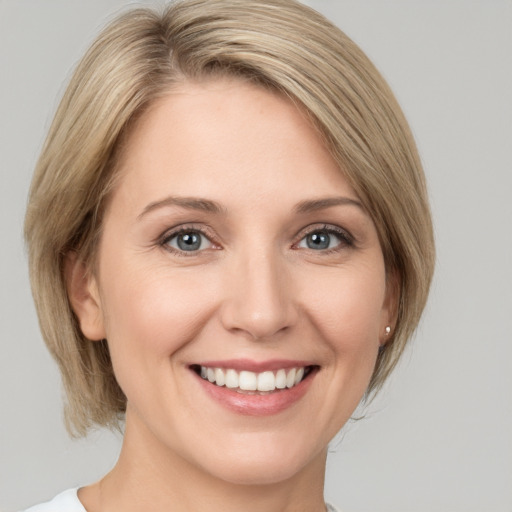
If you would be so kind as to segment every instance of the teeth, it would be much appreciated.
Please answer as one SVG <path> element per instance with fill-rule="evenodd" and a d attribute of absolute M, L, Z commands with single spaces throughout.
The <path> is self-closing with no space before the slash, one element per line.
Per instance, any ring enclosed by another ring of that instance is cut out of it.
<path fill-rule="evenodd" d="M 234 370 L 229 368 L 226 372 L 225 383 L 226 387 L 234 389 L 239 387 L 239 378 L 238 373 Z M 203 368 L 202 366 L 201 369 Z M 201 372 L 202 374 L 202 369 Z"/>
<path fill-rule="evenodd" d="M 271 391 L 275 390 L 275 377 L 272 371 L 267 371 L 262 373 L 258 374 L 257 381 L 257 389 L 260 391 Z"/>
<path fill-rule="evenodd" d="M 247 371 L 241 371 L 239 375 L 239 388 L 243 390 L 249 391 L 253 391 L 257 390 L 257 376 L 255 373 Z"/>
<path fill-rule="evenodd" d="M 223 371 L 219 368 L 216 368 L 215 371 L 215 381 L 218 386 L 223 386 L 225 383 L 225 375 Z"/>
<path fill-rule="evenodd" d="M 286 387 L 289 388 L 293 387 L 293 386 L 295 382 L 295 378 L 296 372 L 295 367 L 288 372 L 286 380 Z"/>
<path fill-rule="evenodd" d="M 284 369 L 280 369 L 276 374 L 275 380 L 275 384 L 277 389 L 284 389 L 286 386 L 286 372 Z"/>
<path fill-rule="evenodd" d="M 275 372 L 269 371 L 258 373 L 247 371 L 242 371 L 238 372 L 233 369 L 214 368 L 201 366 L 200 370 L 200 374 L 202 378 L 219 386 L 225 386 L 231 389 L 239 389 L 243 391 L 250 391 L 269 392 L 282 389 L 294 387 L 302 381 L 305 371 L 304 367 L 288 369 L 280 369 Z"/>

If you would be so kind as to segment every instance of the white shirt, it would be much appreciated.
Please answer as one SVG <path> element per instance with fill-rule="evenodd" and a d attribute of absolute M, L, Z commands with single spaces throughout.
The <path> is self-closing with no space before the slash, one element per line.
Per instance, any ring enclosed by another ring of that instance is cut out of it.
<path fill-rule="evenodd" d="M 50 501 L 36 505 L 25 510 L 24 512 L 87 512 L 79 500 L 77 494 L 78 488 L 74 488 L 65 491 L 56 496 L 55 498 Z"/>
<path fill-rule="evenodd" d="M 78 488 L 74 488 L 65 491 L 56 496 L 53 500 L 28 508 L 23 512 L 87 512 L 79 500 L 77 494 Z M 327 512 L 341 512 L 330 504 L 326 504 L 327 508 Z"/>

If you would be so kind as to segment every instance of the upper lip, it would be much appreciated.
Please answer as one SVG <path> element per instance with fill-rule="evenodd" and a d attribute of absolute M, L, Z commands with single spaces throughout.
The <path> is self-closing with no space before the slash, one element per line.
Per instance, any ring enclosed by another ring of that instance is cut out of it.
<path fill-rule="evenodd" d="M 281 369 L 287 369 L 305 367 L 314 365 L 311 361 L 284 359 L 276 359 L 261 361 L 256 361 L 248 359 L 231 359 L 227 360 L 211 360 L 198 362 L 189 366 L 200 366 L 213 368 L 232 369 L 239 371 L 249 371 L 259 373 L 266 371 L 275 371 Z"/>

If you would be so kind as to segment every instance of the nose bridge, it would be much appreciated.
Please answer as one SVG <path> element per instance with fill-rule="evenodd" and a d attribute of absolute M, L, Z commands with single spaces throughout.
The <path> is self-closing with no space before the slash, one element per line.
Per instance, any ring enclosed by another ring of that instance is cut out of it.
<path fill-rule="evenodd" d="M 245 331 L 256 339 L 267 338 L 290 327 L 296 320 L 295 310 L 292 298 L 291 284 L 284 260 L 277 249 L 270 244 L 265 245 L 261 244 L 257 247 L 251 244 L 235 256 L 230 273 L 230 279 L 227 285 L 231 290 L 224 308 L 223 320 L 225 327 L 231 330 Z"/>

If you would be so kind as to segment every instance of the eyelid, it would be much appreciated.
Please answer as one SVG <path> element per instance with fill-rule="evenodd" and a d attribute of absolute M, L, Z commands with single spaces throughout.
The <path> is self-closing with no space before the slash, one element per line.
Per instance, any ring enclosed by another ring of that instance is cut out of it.
<path fill-rule="evenodd" d="M 355 239 L 351 233 L 345 229 L 333 224 L 319 223 L 321 224 L 315 224 L 308 226 L 299 232 L 297 236 L 297 241 L 292 245 L 296 249 L 298 245 L 307 235 L 317 232 L 325 232 L 337 235 L 340 239 L 342 246 L 348 247 L 355 246 Z M 320 252 L 336 251 L 338 247 L 335 248 L 322 251 L 317 251 Z"/>
<path fill-rule="evenodd" d="M 189 251 L 191 252 L 184 251 L 171 247 L 168 243 L 171 239 L 183 233 L 195 232 L 206 238 L 213 246 L 208 248 L 220 249 L 220 244 L 217 242 L 216 237 L 213 232 L 208 226 L 200 225 L 193 223 L 186 223 L 174 227 L 167 230 L 161 235 L 158 238 L 156 242 L 170 252 L 182 256 L 194 256 L 205 251 L 207 249 L 203 249 L 196 251 Z"/>
<path fill-rule="evenodd" d="M 161 235 L 157 238 L 156 243 L 172 253 L 182 256 L 195 256 L 207 250 L 190 251 L 190 253 L 176 249 L 168 245 L 169 240 L 182 233 L 196 232 L 203 236 L 214 246 L 207 249 L 222 249 L 221 245 L 215 233 L 210 227 L 203 224 L 191 223 L 185 223 L 168 229 Z M 296 240 L 292 245 L 292 249 L 299 249 L 298 244 L 307 236 L 312 233 L 321 231 L 333 234 L 339 237 L 341 243 L 334 248 L 317 251 L 324 253 L 334 252 L 343 248 L 355 246 L 355 238 L 349 231 L 337 225 L 325 223 L 315 223 L 304 228 L 296 235 Z"/>

